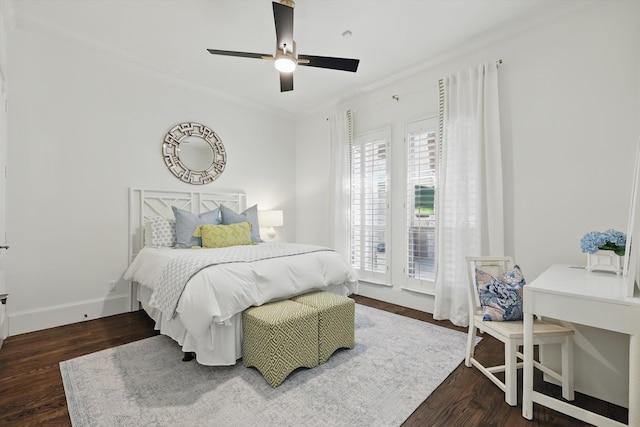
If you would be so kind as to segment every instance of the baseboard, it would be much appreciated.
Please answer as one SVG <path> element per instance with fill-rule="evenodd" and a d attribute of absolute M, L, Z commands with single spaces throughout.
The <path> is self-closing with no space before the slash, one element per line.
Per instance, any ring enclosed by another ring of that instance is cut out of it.
<path fill-rule="evenodd" d="M 434 296 L 424 293 L 413 292 L 409 290 L 393 288 L 386 286 L 375 285 L 360 281 L 358 287 L 357 294 L 413 309 L 430 313 L 434 312 Z"/>
<path fill-rule="evenodd" d="M 9 315 L 9 336 L 41 330 L 98 318 L 105 317 L 130 311 L 130 295 L 125 294 L 98 299 L 81 301 L 74 303 L 48 307 L 40 309 L 11 313 Z"/>

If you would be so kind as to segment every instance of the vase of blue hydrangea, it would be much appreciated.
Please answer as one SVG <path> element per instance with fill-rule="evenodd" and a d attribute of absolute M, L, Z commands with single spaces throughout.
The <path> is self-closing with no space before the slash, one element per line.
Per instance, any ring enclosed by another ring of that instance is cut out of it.
<path fill-rule="evenodd" d="M 626 245 L 626 235 L 622 232 L 611 229 L 604 232 L 592 231 L 585 234 L 581 240 L 581 248 L 582 252 L 587 254 L 587 271 L 610 271 L 618 274 L 622 274 L 623 264 L 623 257 L 625 253 Z"/>

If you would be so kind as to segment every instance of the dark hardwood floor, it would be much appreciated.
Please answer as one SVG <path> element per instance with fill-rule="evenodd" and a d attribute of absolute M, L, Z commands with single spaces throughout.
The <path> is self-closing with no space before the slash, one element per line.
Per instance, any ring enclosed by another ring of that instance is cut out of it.
<path fill-rule="evenodd" d="M 143 311 L 138 311 L 10 337 L 4 343 L 0 351 L 0 426 L 69 426 L 70 422 L 58 362 L 156 335 L 152 322 Z M 512 408 L 505 403 L 503 393 L 475 368 L 467 368 L 462 361 L 458 367 L 418 408 L 404 423 L 404 427 L 445 426 L 498 426 L 513 427 L 556 426 L 560 427 L 589 425 L 535 404 L 534 421 L 528 421 L 521 417 L 521 405 Z M 430 314 L 359 296 L 352 296 L 359 303 L 465 332 L 464 328 L 457 328 L 448 322 L 434 321 Z M 627 410 L 617 406 L 576 393 L 576 404 L 623 422 L 627 422 Z M 503 363 L 502 343 L 486 336 L 477 346 L 476 357 L 483 362 Z M 560 394 L 559 387 L 543 383 L 540 375 L 536 376 L 536 389 L 556 396 Z"/>

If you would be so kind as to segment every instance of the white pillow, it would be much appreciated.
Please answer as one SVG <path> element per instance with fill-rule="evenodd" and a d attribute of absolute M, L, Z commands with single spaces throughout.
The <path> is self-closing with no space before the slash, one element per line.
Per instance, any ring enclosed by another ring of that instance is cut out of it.
<path fill-rule="evenodd" d="M 145 226 L 144 228 L 145 234 L 144 238 L 145 246 L 164 247 L 172 247 L 175 245 L 176 241 L 175 220 L 159 216 L 155 216 L 153 217 L 145 217 Z"/>

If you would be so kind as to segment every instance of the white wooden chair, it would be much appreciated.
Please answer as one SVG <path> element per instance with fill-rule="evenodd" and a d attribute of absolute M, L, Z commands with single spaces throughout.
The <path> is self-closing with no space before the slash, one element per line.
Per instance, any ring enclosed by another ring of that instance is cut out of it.
<path fill-rule="evenodd" d="M 500 275 L 512 268 L 514 264 L 512 257 L 466 257 L 469 277 L 469 290 L 468 294 L 469 312 L 469 328 L 465 366 L 470 367 L 475 366 L 505 393 L 505 401 L 512 406 L 517 406 L 517 369 L 522 368 L 523 355 L 518 348 L 523 345 L 523 321 L 482 321 L 483 317 L 475 277 L 475 271 L 476 267 L 495 277 Z M 562 386 L 562 396 L 567 400 L 574 400 L 574 384 L 572 360 L 573 356 L 573 331 L 562 326 L 551 323 L 535 320 L 534 325 L 534 345 L 545 344 L 559 344 L 561 348 L 561 373 L 554 371 L 534 360 L 534 366 L 559 382 Z M 477 331 L 489 334 L 504 343 L 505 365 L 486 367 L 474 358 Z M 495 374 L 504 371 L 504 383 Z"/>

